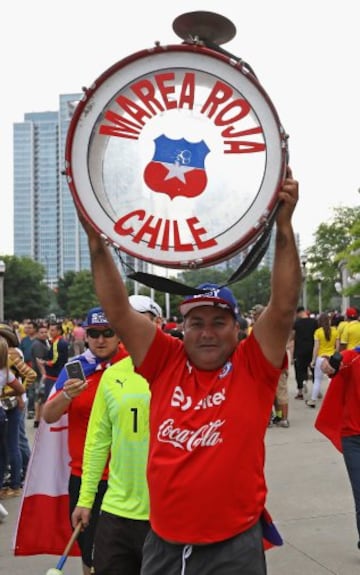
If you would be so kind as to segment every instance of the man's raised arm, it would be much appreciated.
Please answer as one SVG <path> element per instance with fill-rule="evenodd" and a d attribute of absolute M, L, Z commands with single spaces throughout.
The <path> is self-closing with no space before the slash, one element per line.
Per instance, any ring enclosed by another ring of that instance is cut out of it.
<path fill-rule="evenodd" d="M 298 252 L 291 221 L 294 210 L 298 200 L 298 182 L 293 179 L 291 170 L 288 166 L 286 177 L 279 195 L 281 203 L 276 218 L 276 232 L 275 255 L 272 273 L 271 294 L 269 304 L 254 326 L 254 335 L 259 342 L 264 354 L 270 362 L 276 366 L 281 367 L 284 357 L 286 346 L 293 324 L 298 303 L 301 284 L 301 269 Z"/>
<path fill-rule="evenodd" d="M 146 354 L 155 335 L 156 329 L 155 324 L 149 321 L 130 306 L 126 287 L 116 266 L 110 250 L 105 241 L 79 213 L 80 220 L 87 235 L 90 253 L 92 270 L 95 289 L 101 305 L 110 323 L 121 339 L 132 358 L 135 366 L 140 365 Z"/>

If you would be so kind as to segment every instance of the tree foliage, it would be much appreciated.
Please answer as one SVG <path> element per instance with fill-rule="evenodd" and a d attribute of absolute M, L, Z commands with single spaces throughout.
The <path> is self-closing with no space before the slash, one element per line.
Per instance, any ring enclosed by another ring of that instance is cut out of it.
<path fill-rule="evenodd" d="M 360 257 L 355 253 L 360 247 L 360 207 L 338 207 L 333 210 L 334 215 L 331 221 L 321 223 L 315 233 L 315 242 L 306 252 L 310 309 L 316 310 L 318 293 L 320 287 L 322 296 L 324 309 L 331 309 L 331 302 L 336 294 L 334 284 L 340 278 L 340 265 L 345 265 L 351 271 L 360 271 Z M 353 294 L 360 293 L 359 284 L 355 284 L 351 290 Z"/>
<path fill-rule="evenodd" d="M 79 272 L 67 272 L 64 277 L 59 282 L 58 297 L 58 301 L 64 311 L 64 316 L 75 318 L 81 318 L 85 317 L 89 308 L 99 305 L 97 297 L 95 293 L 91 272 L 87 270 L 83 270 Z"/>
<path fill-rule="evenodd" d="M 58 304 L 64 315 L 69 316 L 68 295 L 68 289 L 73 283 L 76 275 L 76 271 L 67 271 L 61 279 L 60 277 L 58 281 L 57 296 L 57 300 Z"/>
<path fill-rule="evenodd" d="M 353 230 L 356 223 L 360 225 L 360 207 L 339 207 L 334 209 L 334 216 L 332 220 L 328 222 L 320 224 L 315 233 L 315 243 L 307 250 L 308 262 L 314 273 L 321 273 L 326 277 L 334 279 L 338 276 L 338 264 L 342 254 L 353 241 Z"/>
<path fill-rule="evenodd" d="M 347 246 L 345 250 L 339 254 L 340 261 L 345 262 L 350 275 L 349 287 L 345 291 L 347 296 L 348 295 L 360 296 L 360 218 L 352 225 L 351 230 L 352 241 Z"/>
<path fill-rule="evenodd" d="M 39 263 L 27 257 L 9 256 L 5 256 L 1 258 L 5 262 L 6 269 L 4 277 L 4 315 L 6 320 L 16 320 L 20 321 L 26 318 L 40 318 L 46 315 L 50 301 L 48 288 L 44 282 L 45 271 L 43 266 Z"/>

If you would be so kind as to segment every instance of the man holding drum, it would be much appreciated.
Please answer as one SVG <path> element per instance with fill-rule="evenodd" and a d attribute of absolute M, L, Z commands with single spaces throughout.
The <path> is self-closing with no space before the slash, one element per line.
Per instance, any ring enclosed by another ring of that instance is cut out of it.
<path fill-rule="evenodd" d="M 230 289 L 209 284 L 204 294 L 188 297 L 181 303 L 180 310 L 184 317 L 184 341 L 166 334 L 131 308 L 126 290 L 110 251 L 99 234 L 80 216 L 88 236 L 96 291 L 107 316 L 132 357 L 136 370 L 149 381 L 151 390 L 150 421 L 150 444 L 147 474 L 149 488 L 151 529 L 144 546 L 142 575 L 206 575 L 210 573 L 253 575 L 266 575 L 263 540 L 262 518 L 264 514 L 267 489 L 264 474 L 264 439 L 280 373 L 286 362 L 286 346 L 298 301 L 301 282 L 301 271 L 291 220 L 298 198 L 298 185 L 289 169 L 279 194 L 280 205 L 276 217 L 276 245 L 270 301 L 248 338 L 238 344 L 237 306 Z M 249 408 L 244 412 L 244 400 Z"/>

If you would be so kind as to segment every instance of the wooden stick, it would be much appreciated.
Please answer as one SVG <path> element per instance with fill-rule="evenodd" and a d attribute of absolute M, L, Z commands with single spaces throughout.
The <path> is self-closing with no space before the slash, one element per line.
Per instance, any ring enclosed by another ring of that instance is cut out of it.
<path fill-rule="evenodd" d="M 82 527 L 82 522 L 79 522 L 75 528 L 65 548 L 65 549 L 56 566 L 57 569 L 61 570 L 64 565 L 68 555 L 80 532 Z"/>

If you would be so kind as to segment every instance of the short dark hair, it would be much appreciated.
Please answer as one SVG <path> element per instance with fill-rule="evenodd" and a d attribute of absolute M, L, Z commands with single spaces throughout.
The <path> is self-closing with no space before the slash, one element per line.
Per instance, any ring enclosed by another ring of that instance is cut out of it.
<path fill-rule="evenodd" d="M 296 310 L 296 314 L 297 313 L 304 311 L 305 311 L 305 310 L 304 306 L 298 306 Z"/>
<path fill-rule="evenodd" d="M 57 328 L 58 331 L 62 336 L 63 332 L 62 322 L 60 322 L 52 321 L 51 323 L 50 321 L 49 327 L 54 326 Z"/>

